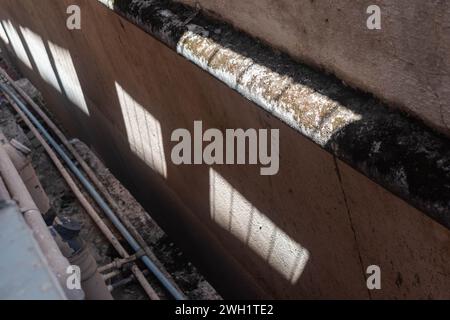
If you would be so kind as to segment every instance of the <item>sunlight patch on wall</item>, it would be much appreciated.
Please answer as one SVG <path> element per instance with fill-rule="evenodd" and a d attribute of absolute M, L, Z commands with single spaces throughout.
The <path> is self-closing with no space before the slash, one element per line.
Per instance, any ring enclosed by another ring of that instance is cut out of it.
<path fill-rule="evenodd" d="M 33 60 L 34 60 L 36 66 L 42 79 L 44 80 L 58 91 L 61 93 L 61 89 L 60 87 L 46 49 L 45 44 L 40 36 L 27 28 L 20 27 L 20 29 L 26 42 Z"/>
<path fill-rule="evenodd" d="M 11 45 L 14 51 L 17 58 L 22 62 L 30 69 L 32 69 L 32 65 L 26 52 L 25 48 L 19 35 L 17 31 L 12 24 L 10 20 L 4 21 L 3 25 L 11 43 Z"/>
<path fill-rule="evenodd" d="M 9 44 L 9 40 L 5 30 L 4 24 L 5 22 L 3 19 L 0 23 L 0 37 L 5 44 L 7 45 Z"/>
<path fill-rule="evenodd" d="M 244 243 L 281 274 L 285 278 L 293 284 L 297 282 L 301 275 L 309 259 L 309 251 L 298 243 L 277 226 L 265 215 L 254 206 L 219 174 L 210 167 L 209 175 L 210 179 L 210 211 L 212 220 Z"/>
<path fill-rule="evenodd" d="M 89 111 L 86 102 L 76 70 L 70 53 L 68 50 L 50 42 L 49 41 L 49 46 L 51 54 L 53 58 L 57 73 L 60 78 L 61 84 L 64 91 L 68 99 L 78 107 L 82 111 L 89 116 Z"/>
<path fill-rule="evenodd" d="M 146 109 L 137 102 L 116 82 L 115 84 L 118 97 L 127 132 L 129 145 L 132 151 L 154 170 L 166 178 L 167 176 L 167 167 L 163 143 L 161 126 L 158 120 L 153 117 Z"/>

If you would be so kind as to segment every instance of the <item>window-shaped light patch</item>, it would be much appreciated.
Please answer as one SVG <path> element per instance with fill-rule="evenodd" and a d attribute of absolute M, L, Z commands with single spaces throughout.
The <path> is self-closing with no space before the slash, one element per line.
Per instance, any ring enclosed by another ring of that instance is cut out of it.
<path fill-rule="evenodd" d="M 116 89 L 128 137 L 128 142 L 132 151 L 156 172 L 166 178 L 167 176 L 167 167 L 163 143 L 161 126 L 159 121 L 153 117 L 150 113 L 131 96 L 116 82 Z"/>
<path fill-rule="evenodd" d="M 54 88 L 61 93 L 61 89 L 58 82 L 57 77 L 53 68 L 45 46 L 44 42 L 40 36 L 27 28 L 19 27 L 30 51 L 31 57 L 35 63 L 37 69 L 42 79 L 52 86 Z"/>
<path fill-rule="evenodd" d="M 52 58 L 53 58 L 56 70 L 57 76 L 60 79 L 63 92 L 70 101 L 75 105 L 83 112 L 89 116 L 89 112 L 80 82 L 70 53 L 68 50 L 50 42 L 49 41 L 49 46 Z"/>
<path fill-rule="evenodd" d="M 4 43 L 4 44 L 8 45 L 9 43 L 8 35 L 6 34 L 5 27 L 4 28 L 5 21 L 3 20 L 1 21 L 0 22 L 0 37 Z"/>
<path fill-rule="evenodd" d="M 7 34 L 10 41 L 10 43 L 15 53 L 16 57 L 30 69 L 32 69 L 32 65 L 28 56 L 26 50 L 18 33 L 18 32 L 13 25 L 10 20 L 6 20 L 8 21 L 3 21 L 2 25 L 3 23 L 4 30 Z"/>
<path fill-rule="evenodd" d="M 210 168 L 209 174 L 210 182 L 210 210 L 212 220 L 245 244 L 268 263 L 272 267 L 276 270 L 285 278 L 293 284 L 297 282 L 301 275 L 309 259 L 309 251 L 298 243 L 276 225 L 265 215 L 261 212 L 230 184 L 216 171 Z"/>

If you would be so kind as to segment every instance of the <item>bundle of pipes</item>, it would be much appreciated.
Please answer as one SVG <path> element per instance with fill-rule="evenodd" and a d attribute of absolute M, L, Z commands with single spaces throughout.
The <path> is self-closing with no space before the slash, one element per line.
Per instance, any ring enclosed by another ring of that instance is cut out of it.
<path fill-rule="evenodd" d="M 9 142 L 0 130 L 0 200 L 10 200 L 12 196 L 17 202 L 33 234 L 45 256 L 49 266 L 58 280 L 61 288 L 65 291 L 65 295 L 67 299 L 108 300 L 114 299 L 100 274 L 95 260 L 87 246 L 81 245 L 82 240 L 77 237 L 81 227 L 80 223 L 77 232 L 73 232 L 74 221 L 67 218 L 46 220 L 43 215 L 50 210 L 49 200 L 43 189 L 29 160 L 21 154 L 30 154 L 29 149 L 13 139 Z M 81 290 L 75 286 L 68 287 L 67 282 L 69 277 L 72 273 L 68 265 L 77 265 L 80 269 L 80 278 Z M 6 186 L 1 176 L 5 177 Z M 54 226 L 46 227 L 53 222 Z M 80 244 L 73 248 L 72 244 Z M 47 233 L 50 228 L 50 237 Z M 70 232 L 65 231 L 70 229 Z"/>
<path fill-rule="evenodd" d="M 25 101 L 34 110 L 66 148 L 80 165 L 91 181 L 89 181 L 64 150 L 22 101 L 18 97 L 15 92 L 6 85 L 0 81 L 0 87 L 11 105 L 20 116 L 42 145 L 81 204 L 99 228 L 123 259 L 129 259 L 130 256 L 82 193 L 62 163 L 60 157 L 92 198 L 98 205 L 134 251 L 152 274 L 156 277 L 166 290 L 177 300 L 184 300 L 185 296 L 148 247 L 144 240 L 126 217 L 120 211 L 118 206 L 92 170 L 69 142 L 65 136 L 32 99 L 19 87 L 15 83 L 4 70 L 0 68 L 0 73 L 14 88 Z M 137 265 L 133 264 L 131 268 L 134 275 L 151 299 L 159 299 L 157 294 L 147 281 Z M 96 188 L 100 191 L 101 195 L 97 192 Z"/>
<path fill-rule="evenodd" d="M 84 294 L 83 290 L 77 289 L 70 289 L 66 286 L 68 275 L 69 261 L 64 257 L 49 230 L 40 212 L 10 158 L 3 145 L 5 142 L 3 138 L 0 142 L 0 174 L 2 180 L 0 184 L 0 195 L 3 200 L 7 200 L 11 198 L 17 202 L 25 219 L 40 247 L 50 267 L 57 278 L 61 286 L 65 292 L 67 298 L 73 300 L 79 300 L 84 299 Z"/>

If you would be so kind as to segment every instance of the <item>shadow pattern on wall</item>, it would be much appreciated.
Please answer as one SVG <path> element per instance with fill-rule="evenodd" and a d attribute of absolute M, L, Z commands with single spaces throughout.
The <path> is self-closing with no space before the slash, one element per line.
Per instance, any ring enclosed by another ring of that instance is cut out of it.
<path fill-rule="evenodd" d="M 90 144 L 161 225 L 186 250 L 193 255 L 201 268 L 227 297 L 328 298 L 370 298 L 364 275 L 370 260 L 362 250 L 364 235 L 353 222 L 358 212 L 351 213 L 351 198 L 345 193 L 346 166 L 333 155 L 325 152 L 313 142 L 306 139 L 273 116 L 255 105 L 121 18 L 114 16 L 97 2 L 78 1 L 83 13 L 82 31 L 65 30 L 67 1 L 49 2 L 45 7 L 30 1 L 6 1 L 2 24 L 9 44 L 16 43 L 13 47 L 22 70 L 43 93 L 51 109 L 67 130 Z M 293 62 L 282 54 L 272 52 L 243 35 L 236 39 L 226 32 L 217 35 L 214 30 L 226 26 L 208 20 L 211 39 L 252 60 L 252 65 L 260 65 L 289 80 L 285 87 L 270 99 L 280 100 L 294 83 L 307 87 L 314 93 L 335 102 L 311 131 L 320 131 L 337 110 L 332 106 L 341 105 L 359 115 L 359 119 L 340 128 L 322 146 L 398 194 L 421 205 L 438 204 L 434 218 L 447 225 L 449 199 L 441 192 L 450 191 L 448 173 L 450 150 L 448 141 L 430 132 L 421 124 L 404 119 L 404 115 L 393 112 L 369 96 L 344 87 L 339 82 Z M 170 162 L 171 134 L 177 128 L 193 129 L 193 120 L 202 120 L 206 128 L 280 128 L 280 174 L 263 178 L 255 166 L 176 166 Z M 397 261 L 383 265 L 395 279 L 401 271 L 406 284 L 389 289 L 385 296 L 446 296 L 427 282 L 448 288 L 448 281 L 437 275 L 436 268 L 445 274 L 450 260 L 448 246 L 436 240 L 437 253 L 427 254 L 427 263 L 417 269 L 404 267 Z M 395 222 L 414 217 L 420 227 L 437 228 L 419 212 L 406 213 Z M 185 34 L 172 28 L 169 32 L 176 48 Z M 146 17 L 158 18 L 161 7 L 146 13 Z M 429 263 L 434 254 L 442 256 L 437 267 Z M 436 235 L 424 234 L 417 238 L 429 243 Z M 13 40 L 6 23 L 18 33 L 19 41 Z M 47 19 L 47 6 L 57 13 L 53 19 Z M 207 65 L 212 65 L 219 52 L 212 52 Z M 417 283 L 416 274 L 425 285 L 410 291 Z M 194 30 L 193 34 L 205 37 L 204 30 Z M 184 19 L 191 19 L 193 11 L 185 11 Z M 18 55 L 20 44 L 27 55 Z M 427 273 L 437 276 L 432 281 Z"/>

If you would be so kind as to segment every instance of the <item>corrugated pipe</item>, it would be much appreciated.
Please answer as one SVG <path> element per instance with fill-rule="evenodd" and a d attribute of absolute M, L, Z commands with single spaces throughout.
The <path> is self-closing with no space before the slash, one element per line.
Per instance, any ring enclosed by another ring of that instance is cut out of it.
<path fill-rule="evenodd" d="M 43 126 L 24 104 L 15 94 L 12 90 L 2 83 L 0 83 L 0 89 L 12 98 L 22 111 L 45 138 L 63 160 L 72 172 L 75 175 L 86 190 L 99 206 L 117 229 L 126 240 L 130 246 L 136 253 L 140 253 L 144 251 L 143 249 L 117 217 L 108 205 L 98 193 L 92 185 L 64 151 Z M 143 255 L 141 259 L 146 266 L 176 300 L 185 300 L 185 297 L 171 282 L 147 256 Z"/>

